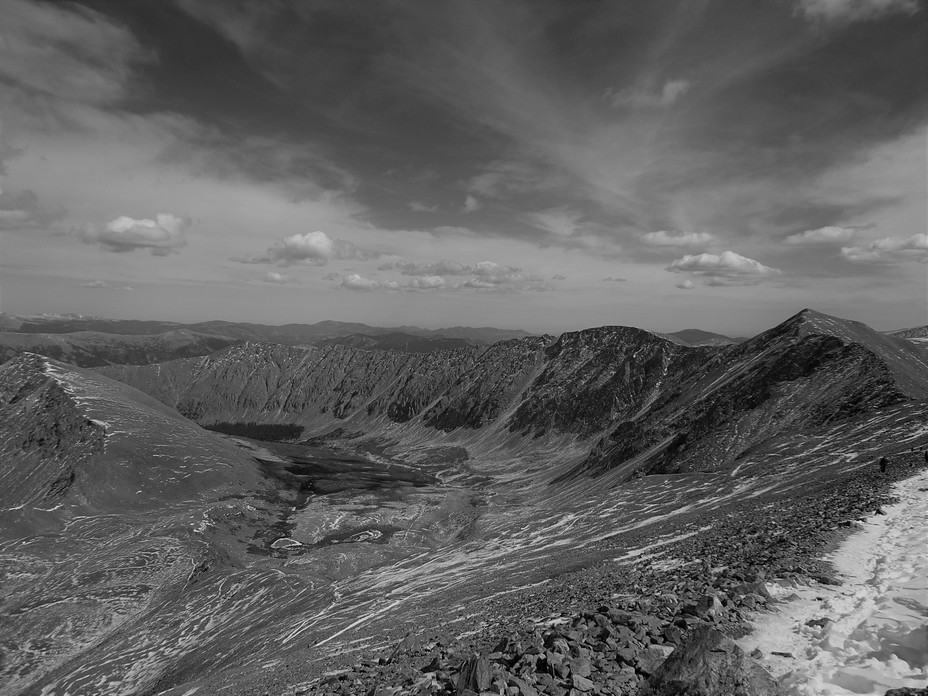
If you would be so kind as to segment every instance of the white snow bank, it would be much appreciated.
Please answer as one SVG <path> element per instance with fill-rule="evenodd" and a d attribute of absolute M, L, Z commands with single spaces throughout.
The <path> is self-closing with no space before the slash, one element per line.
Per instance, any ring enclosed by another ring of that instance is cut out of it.
<path fill-rule="evenodd" d="M 928 686 L 928 491 L 928 470 L 897 484 L 894 490 L 901 502 L 886 509 L 886 515 L 874 515 L 830 557 L 845 584 L 839 587 L 817 585 L 796 587 L 768 586 L 772 594 L 786 600 L 777 613 L 759 616 L 753 633 L 738 641 L 745 650 L 761 649 L 765 667 L 780 680 L 787 693 L 799 696 L 882 696 L 888 689 L 901 687 L 922 688 Z M 775 650 L 792 656 L 770 655 Z"/>

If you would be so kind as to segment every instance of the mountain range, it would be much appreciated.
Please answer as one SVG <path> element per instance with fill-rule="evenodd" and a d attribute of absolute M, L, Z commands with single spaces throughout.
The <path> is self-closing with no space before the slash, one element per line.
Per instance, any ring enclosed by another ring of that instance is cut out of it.
<path fill-rule="evenodd" d="M 547 437 L 567 438 L 587 454 L 574 473 L 621 468 L 628 474 L 713 470 L 731 463 L 758 444 L 799 427 L 815 427 L 908 400 L 928 399 L 928 352 L 914 342 L 879 333 L 861 324 L 805 309 L 778 326 L 740 344 L 695 347 L 679 345 L 646 331 L 628 327 L 605 327 L 551 336 L 532 337 L 424 354 L 365 351 L 342 345 L 301 348 L 248 342 L 205 357 L 181 359 L 153 366 L 109 366 L 100 373 L 134 386 L 200 423 L 233 422 L 294 423 L 317 435 L 336 428 L 373 434 L 387 431 L 395 439 L 428 437 L 430 432 L 478 451 L 504 445 L 525 449 Z"/>
<path fill-rule="evenodd" d="M 310 325 L 292 324 L 281 326 L 215 321 L 187 324 L 157 321 L 115 320 L 77 315 L 48 315 L 22 316 L 0 313 L 0 363 L 21 352 L 33 352 L 83 367 L 92 367 L 113 364 L 150 364 L 177 358 L 207 355 L 225 346 L 248 341 L 257 341 L 296 346 L 342 345 L 365 350 L 387 350 L 414 353 L 424 353 L 473 346 L 485 346 L 502 340 L 530 337 L 529 333 L 519 330 L 459 327 L 432 330 L 409 326 L 387 328 L 355 323 L 325 321 Z M 742 341 L 694 328 L 674 333 L 658 335 L 680 345 L 726 345 Z"/>
<path fill-rule="evenodd" d="M 928 402 L 928 346 L 917 340 L 885 335 L 859 323 L 807 310 L 740 344 L 690 346 L 633 327 L 604 327 L 419 353 L 335 345 L 283 345 L 249 339 L 204 355 L 146 364 L 82 368 L 28 352 L 0 364 L 0 694 L 150 695 L 337 693 L 454 693 L 498 679 L 521 694 L 570 692 L 592 680 L 615 693 L 636 693 L 689 630 L 708 624 L 737 633 L 751 611 L 764 604 L 763 576 L 834 582 L 819 557 L 842 529 L 886 502 L 890 477 L 877 474 L 879 456 L 906 463 L 928 446 L 923 410 Z M 298 426 L 299 442 L 277 443 L 226 437 L 198 427 L 249 423 Z"/>

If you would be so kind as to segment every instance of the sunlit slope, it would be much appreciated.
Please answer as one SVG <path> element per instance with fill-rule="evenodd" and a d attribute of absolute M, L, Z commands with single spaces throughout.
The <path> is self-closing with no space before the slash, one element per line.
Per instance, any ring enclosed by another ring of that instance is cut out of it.
<path fill-rule="evenodd" d="M 118 643 L 128 627 L 136 624 L 154 629 L 177 616 L 177 603 L 208 601 L 183 593 L 205 569 L 217 569 L 216 583 L 233 573 L 257 527 L 267 523 L 260 512 L 240 502 L 246 493 L 259 493 L 267 487 L 252 460 L 227 441 L 208 432 L 141 392 L 93 373 L 35 355 L 23 355 L 0 366 L 0 655 L 0 694 L 37 693 L 84 663 L 87 651 L 101 645 Z M 106 670 L 97 667 L 95 679 L 70 693 L 108 693 Z M 170 658 L 145 671 L 136 663 L 139 684 L 156 680 Z"/>
<path fill-rule="evenodd" d="M 72 514 L 113 513 L 158 507 L 178 501 L 195 500 L 202 493 L 255 484 L 258 479 L 252 462 L 226 441 L 207 432 L 154 399 L 126 385 L 81 369 L 32 354 L 15 358 L 0 367 L 0 438 L 0 516 L 6 522 L 0 534 L 8 531 L 13 520 L 41 509 L 57 508 Z"/>

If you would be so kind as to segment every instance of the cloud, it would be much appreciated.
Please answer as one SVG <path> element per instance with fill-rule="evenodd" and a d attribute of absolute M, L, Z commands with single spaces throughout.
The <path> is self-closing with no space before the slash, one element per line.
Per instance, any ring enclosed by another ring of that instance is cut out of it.
<path fill-rule="evenodd" d="M 97 289 L 109 289 L 127 291 L 132 291 L 135 289 L 130 286 L 113 284 L 107 281 L 99 280 L 95 280 L 93 281 L 89 281 L 81 284 L 81 287 Z"/>
<path fill-rule="evenodd" d="M 765 278 L 781 275 L 782 271 L 765 265 L 755 260 L 743 256 L 732 251 L 726 251 L 719 255 L 704 253 L 696 255 L 686 255 L 674 261 L 665 270 L 677 273 L 687 272 L 706 278 L 706 284 L 715 286 L 732 285 L 753 285 Z"/>
<path fill-rule="evenodd" d="M 267 283 L 280 284 L 285 284 L 294 282 L 295 280 L 292 276 L 272 271 L 264 275 L 262 280 Z"/>
<path fill-rule="evenodd" d="M 695 283 L 691 280 L 687 279 L 675 285 L 676 288 L 684 290 L 692 290 L 696 287 Z"/>
<path fill-rule="evenodd" d="M 683 79 L 668 80 L 660 89 L 642 86 L 617 90 L 610 88 L 606 90 L 603 95 L 613 107 L 658 108 L 670 106 L 683 96 L 691 87 L 690 81 Z"/>
<path fill-rule="evenodd" d="M 540 165 L 517 159 L 499 159 L 491 162 L 485 166 L 482 172 L 465 182 L 465 188 L 469 191 L 486 197 L 499 199 L 511 196 L 550 190 L 567 186 L 567 180 L 562 173 L 552 171 Z"/>
<path fill-rule="evenodd" d="M 627 282 L 627 278 L 617 277 L 613 277 L 609 276 L 611 277 L 606 277 L 602 279 L 602 282 Z"/>
<path fill-rule="evenodd" d="M 330 259 L 351 260 L 368 260 L 379 257 L 378 253 L 361 249 L 352 243 L 341 240 L 334 240 L 325 233 L 320 231 L 295 234 L 275 243 L 263 255 L 234 259 L 242 263 L 275 263 L 281 266 L 287 266 L 299 263 L 318 266 L 326 265 Z"/>
<path fill-rule="evenodd" d="M 409 209 L 415 212 L 436 212 L 439 206 L 435 205 L 430 206 L 416 200 L 412 200 L 408 204 Z"/>
<path fill-rule="evenodd" d="M 103 228 L 90 227 L 84 230 L 83 237 L 85 242 L 98 244 L 109 251 L 120 253 L 134 251 L 138 249 L 148 249 L 154 256 L 167 256 L 186 244 L 185 231 L 189 224 L 185 219 L 166 213 L 160 213 L 153 219 L 137 219 L 126 216 L 120 216 L 111 221 Z"/>
<path fill-rule="evenodd" d="M 446 287 L 446 281 L 442 276 L 425 276 L 415 278 L 407 283 L 407 287 L 414 289 L 436 289 Z"/>
<path fill-rule="evenodd" d="M 473 274 L 483 282 L 490 283 L 495 285 L 515 282 L 526 279 L 519 268 L 503 265 L 489 261 L 478 262 L 474 268 Z"/>
<path fill-rule="evenodd" d="M 809 19 L 831 22 L 849 22 L 873 19 L 886 14 L 895 13 L 914 14 L 918 9 L 917 0 L 799 0 L 799 9 Z"/>
<path fill-rule="evenodd" d="M 381 264 L 377 269 L 382 270 L 399 270 L 403 276 L 454 276 L 465 275 L 473 273 L 473 267 L 446 260 L 441 260 L 433 263 L 419 263 L 407 261 L 392 262 Z"/>
<path fill-rule="evenodd" d="M 472 195 L 468 195 L 465 200 L 462 210 L 466 213 L 471 213 L 476 211 L 480 209 L 482 205 L 478 199 Z"/>
<path fill-rule="evenodd" d="M 111 103 L 124 96 L 134 64 L 152 60 L 152 54 L 144 50 L 128 29 L 111 22 L 102 14 L 76 4 L 51 4 L 28 2 L 21 0 L 5 0 L 3 7 L 3 29 L 2 33 L 4 58 L 0 63 L 0 81 L 40 100 L 48 98 L 95 104 Z"/>
<path fill-rule="evenodd" d="M 566 276 L 560 274 L 556 274 L 550 279 L 557 281 L 561 281 L 566 280 Z"/>
<path fill-rule="evenodd" d="M 15 194 L 7 191 L 0 192 L 0 230 L 30 229 L 43 227 L 63 217 L 62 213 L 52 213 L 46 210 L 41 206 L 35 193 L 27 189 Z"/>
<path fill-rule="evenodd" d="M 848 261 L 855 263 L 892 264 L 912 261 L 923 263 L 928 263 L 928 234 L 920 233 L 907 238 L 887 237 L 875 240 L 865 247 L 842 247 L 841 252 L 842 257 Z"/>
<path fill-rule="evenodd" d="M 676 234 L 665 231 L 648 232 L 639 238 L 641 242 L 649 246 L 666 247 L 689 247 L 702 246 L 715 241 L 714 235 L 707 233 L 687 232 Z"/>
<path fill-rule="evenodd" d="M 786 244 L 790 245 L 811 246 L 839 245 L 851 241 L 858 230 L 851 228 L 845 228 L 833 226 L 827 226 L 791 235 L 784 240 Z"/>
<path fill-rule="evenodd" d="M 389 280 L 383 281 L 364 277 L 356 273 L 349 275 L 342 279 L 340 286 L 350 290 L 369 292 L 377 290 L 396 290 L 400 288 L 399 282 Z"/>

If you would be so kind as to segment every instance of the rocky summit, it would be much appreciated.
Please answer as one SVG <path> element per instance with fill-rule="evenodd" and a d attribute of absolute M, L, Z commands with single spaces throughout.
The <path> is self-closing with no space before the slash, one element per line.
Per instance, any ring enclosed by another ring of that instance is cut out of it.
<path fill-rule="evenodd" d="M 0 694 L 165 694 L 487 694 L 777 694 L 779 685 L 730 639 L 743 635 L 749 618 L 776 605 L 765 584 L 840 583 L 822 555 L 864 518 L 892 503 L 891 484 L 927 464 L 928 347 L 917 340 L 877 333 L 864 325 L 807 310 L 744 342 L 675 340 L 631 327 L 610 327 L 424 352 L 370 350 L 336 341 L 312 347 L 245 341 L 206 355 L 147 365 L 109 365 L 89 370 L 26 352 L 0 367 Z M 213 433 L 199 426 L 242 432 L 287 433 L 287 443 Z"/>

